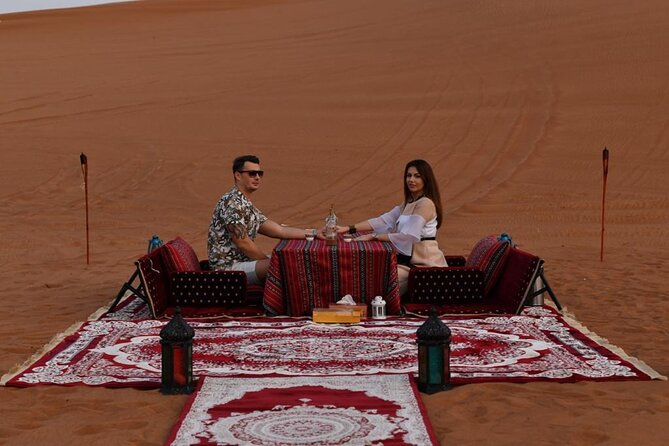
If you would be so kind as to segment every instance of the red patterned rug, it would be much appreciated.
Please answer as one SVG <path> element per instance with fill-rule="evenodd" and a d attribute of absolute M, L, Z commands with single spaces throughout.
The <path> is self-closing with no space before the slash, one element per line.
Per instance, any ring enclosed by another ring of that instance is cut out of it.
<path fill-rule="evenodd" d="M 195 330 L 193 371 L 198 376 L 309 376 L 394 374 L 415 373 L 417 369 L 415 333 L 423 321 L 419 319 L 390 319 L 383 321 L 370 321 L 354 325 L 335 325 L 315 324 L 306 319 L 267 318 L 210 322 L 190 322 Z M 645 380 L 662 377 L 649 367 L 602 340 L 549 307 L 533 307 L 518 316 L 461 317 L 443 319 L 452 329 L 452 380 L 454 384 L 501 381 L 509 382 L 554 381 L 559 382 L 625 380 Z M 86 322 L 73 333 L 52 344 L 47 351 L 15 373 L 4 375 L 2 382 L 7 385 L 24 387 L 43 384 L 104 386 L 111 387 L 159 387 L 161 363 L 159 333 L 165 322 L 156 320 L 112 320 L 107 317 Z"/>
<path fill-rule="evenodd" d="M 205 378 L 197 392 L 192 395 L 168 440 L 167 445 L 236 444 L 275 446 L 292 444 L 309 445 L 438 445 L 412 379 L 408 374 L 356 377 L 345 376 L 325 377 L 255 378 Z"/>

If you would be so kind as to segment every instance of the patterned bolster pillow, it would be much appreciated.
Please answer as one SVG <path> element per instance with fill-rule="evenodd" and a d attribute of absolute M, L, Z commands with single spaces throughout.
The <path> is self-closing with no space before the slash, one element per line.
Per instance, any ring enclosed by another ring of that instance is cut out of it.
<path fill-rule="evenodd" d="M 181 272 L 172 275 L 171 282 L 172 294 L 176 305 L 200 307 L 220 306 L 224 307 L 239 306 L 245 304 L 246 274 L 241 271 L 234 271 L 208 272 Z"/>
<path fill-rule="evenodd" d="M 198 272 L 203 270 L 193 249 L 185 240 L 180 237 L 176 237 L 175 239 L 164 245 L 162 252 L 164 262 L 170 272 L 186 272 L 193 271 Z"/>
<path fill-rule="evenodd" d="M 472 268 L 456 267 L 419 267 L 411 269 L 409 282 L 412 289 L 411 302 L 424 304 L 465 303 L 472 303 L 479 302 L 483 295 L 483 272 Z"/>
<path fill-rule="evenodd" d="M 484 295 L 487 295 L 496 283 L 500 275 L 509 252 L 510 244 L 508 240 L 504 240 L 500 241 L 496 236 L 491 235 L 481 239 L 473 248 L 465 263 L 466 267 L 476 268 L 484 273 Z"/>

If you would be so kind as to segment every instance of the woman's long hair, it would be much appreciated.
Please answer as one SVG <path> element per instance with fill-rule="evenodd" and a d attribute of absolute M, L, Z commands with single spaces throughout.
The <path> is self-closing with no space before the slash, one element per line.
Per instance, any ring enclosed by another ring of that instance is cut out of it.
<path fill-rule="evenodd" d="M 412 196 L 406 182 L 406 178 L 409 167 L 415 167 L 422 179 L 424 183 L 423 195 L 432 200 L 436 208 L 437 220 L 437 228 L 441 227 L 442 217 L 442 208 L 440 194 L 437 181 L 430 165 L 427 161 L 420 159 L 408 161 L 405 167 L 403 181 L 405 204 L 412 201 Z"/>

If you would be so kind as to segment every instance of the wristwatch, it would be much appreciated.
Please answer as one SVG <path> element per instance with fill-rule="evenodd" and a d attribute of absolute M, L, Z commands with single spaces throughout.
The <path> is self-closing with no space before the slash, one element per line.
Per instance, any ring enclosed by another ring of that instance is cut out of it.
<path fill-rule="evenodd" d="M 356 230 L 355 225 L 349 225 L 348 233 L 351 234 L 357 233 L 356 232 Z"/>

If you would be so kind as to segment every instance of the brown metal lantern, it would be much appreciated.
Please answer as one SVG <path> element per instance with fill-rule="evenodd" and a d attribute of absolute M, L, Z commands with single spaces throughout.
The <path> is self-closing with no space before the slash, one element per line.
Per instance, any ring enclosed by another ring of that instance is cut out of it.
<path fill-rule="evenodd" d="M 450 388 L 450 351 L 451 331 L 447 325 L 441 321 L 437 315 L 436 311 L 432 309 L 427 320 L 419 327 L 416 333 L 418 348 L 418 388 L 421 392 L 430 394 Z"/>
<path fill-rule="evenodd" d="M 194 333 L 194 329 L 182 318 L 180 308 L 176 307 L 174 317 L 160 332 L 162 354 L 161 385 L 161 393 L 166 394 L 189 394 L 194 390 L 194 386 L 192 370 L 192 348 Z"/>

